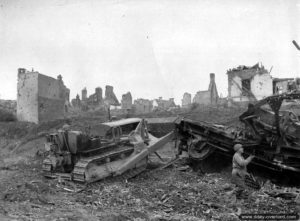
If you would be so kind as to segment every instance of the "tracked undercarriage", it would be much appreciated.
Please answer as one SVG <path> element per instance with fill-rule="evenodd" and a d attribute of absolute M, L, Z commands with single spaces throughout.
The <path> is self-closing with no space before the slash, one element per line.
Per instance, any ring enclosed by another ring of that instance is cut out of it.
<path fill-rule="evenodd" d="M 212 155 L 216 153 L 232 158 L 233 152 L 233 145 L 240 142 L 244 147 L 246 155 L 253 154 L 255 157 L 252 163 L 260 166 L 279 171 L 292 171 L 297 173 L 300 178 L 300 122 L 299 118 L 300 114 L 300 93 L 292 93 L 287 94 L 276 95 L 265 98 L 254 105 L 250 105 L 247 111 L 240 116 L 240 120 L 245 123 L 245 128 L 227 128 L 226 126 L 196 121 L 184 118 L 178 120 L 176 124 L 177 132 L 180 140 L 179 151 L 187 151 L 191 159 L 200 163 L 204 161 Z"/>
<path fill-rule="evenodd" d="M 58 175 L 66 177 L 71 180 L 82 182 L 92 182 L 103 179 L 107 177 L 124 174 L 128 177 L 136 175 L 146 169 L 148 155 L 156 151 L 173 138 L 173 132 L 160 139 L 157 138 L 148 133 L 146 122 L 143 119 L 133 118 L 118 121 L 100 124 L 90 129 L 89 133 L 78 131 L 72 131 L 67 128 L 60 130 L 56 133 L 48 135 L 45 147 L 49 152 L 49 154 L 43 163 L 43 170 L 46 177 L 54 177 Z"/>

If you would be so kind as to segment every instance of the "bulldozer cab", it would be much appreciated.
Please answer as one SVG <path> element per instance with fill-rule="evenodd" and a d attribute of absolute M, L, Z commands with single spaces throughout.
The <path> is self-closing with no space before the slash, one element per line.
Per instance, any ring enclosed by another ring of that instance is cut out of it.
<path fill-rule="evenodd" d="M 113 141 L 115 142 L 119 141 L 122 135 L 122 131 L 120 127 L 114 127 L 110 128 L 107 132 L 105 136 L 105 139 L 109 141 Z"/>
<path fill-rule="evenodd" d="M 112 129 L 113 135 L 113 139 L 115 142 L 120 141 L 120 139 L 122 135 L 122 131 L 121 127 L 117 126 L 119 127 L 113 127 Z"/>
<path fill-rule="evenodd" d="M 126 140 L 133 131 L 137 131 L 138 128 L 140 128 L 139 131 L 140 135 L 144 138 L 147 137 L 147 132 L 145 132 L 147 129 L 146 122 L 139 118 L 130 118 L 126 119 L 123 119 L 111 122 L 102 123 L 98 125 L 93 126 L 90 131 L 91 136 L 96 136 L 101 137 L 101 138 L 111 142 L 112 141 L 117 142 L 121 140 Z"/>

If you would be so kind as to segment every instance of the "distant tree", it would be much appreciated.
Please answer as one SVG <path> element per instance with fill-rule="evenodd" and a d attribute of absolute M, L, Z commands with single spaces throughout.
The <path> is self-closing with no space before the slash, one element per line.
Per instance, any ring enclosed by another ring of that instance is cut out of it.
<path fill-rule="evenodd" d="M 16 121 L 16 118 L 14 114 L 6 110 L 0 109 L 0 121 L 3 122 Z"/>

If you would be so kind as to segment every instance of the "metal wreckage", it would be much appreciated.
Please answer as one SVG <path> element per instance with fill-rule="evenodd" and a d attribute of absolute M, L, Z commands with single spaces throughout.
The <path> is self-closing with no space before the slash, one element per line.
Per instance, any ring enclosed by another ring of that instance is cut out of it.
<path fill-rule="evenodd" d="M 238 118 L 245 124 L 245 128 L 231 127 L 226 127 L 223 125 L 210 124 L 205 122 L 198 122 L 188 119 L 180 120 L 176 125 L 180 139 L 179 149 L 188 151 L 190 158 L 197 161 L 203 160 L 215 152 L 232 157 L 233 153 L 233 145 L 239 143 L 243 145 L 245 154 L 253 154 L 255 157 L 251 163 L 277 171 L 291 171 L 300 173 L 300 123 L 299 119 L 300 111 L 300 93 L 284 94 L 271 96 L 259 101 L 255 105 L 249 104 L 247 111 Z"/>
<path fill-rule="evenodd" d="M 299 119 L 300 111 L 300 93 L 291 93 L 267 97 L 253 105 L 249 104 L 247 111 L 240 116 L 240 120 L 246 124 L 244 128 L 231 127 L 183 118 L 178 118 L 175 123 L 175 129 L 161 138 L 154 137 L 148 130 L 147 122 L 143 119 L 137 118 L 130 118 L 101 124 L 94 126 L 87 132 L 69 130 L 68 128 L 61 129 L 57 133 L 49 134 L 45 146 L 50 153 L 43 162 L 43 170 L 46 176 L 51 177 L 59 175 L 66 176 L 71 180 L 83 182 L 92 182 L 113 176 L 122 175 L 126 177 L 135 176 L 146 169 L 149 154 L 154 153 L 170 141 L 175 139 L 177 144 L 178 152 L 186 151 L 191 159 L 199 163 L 214 153 L 218 153 L 229 156 L 233 155 L 233 145 L 240 142 L 244 147 L 246 154 L 254 154 L 255 158 L 252 163 L 275 170 L 286 170 L 300 173 L 300 123 Z"/>

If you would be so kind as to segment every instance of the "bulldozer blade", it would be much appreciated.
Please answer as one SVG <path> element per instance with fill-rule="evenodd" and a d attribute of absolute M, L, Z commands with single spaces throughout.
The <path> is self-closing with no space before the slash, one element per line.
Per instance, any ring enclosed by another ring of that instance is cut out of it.
<path fill-rule="evenodd" d="M 120 175 L 122 174 L 129 169 L 134 167 L 138 162 L 143 160 L 145 158 L 150 154 L 155 152 L 162 147 L 172 139 L 173 139 L 174 135 L 174 132 L 171 132 L 161 138 L 157 139 L 157 141 L 151 144 L 146 148 L 145 149 L 129 158 L 124 164 L 117 169 L 114 175 Z"/>

